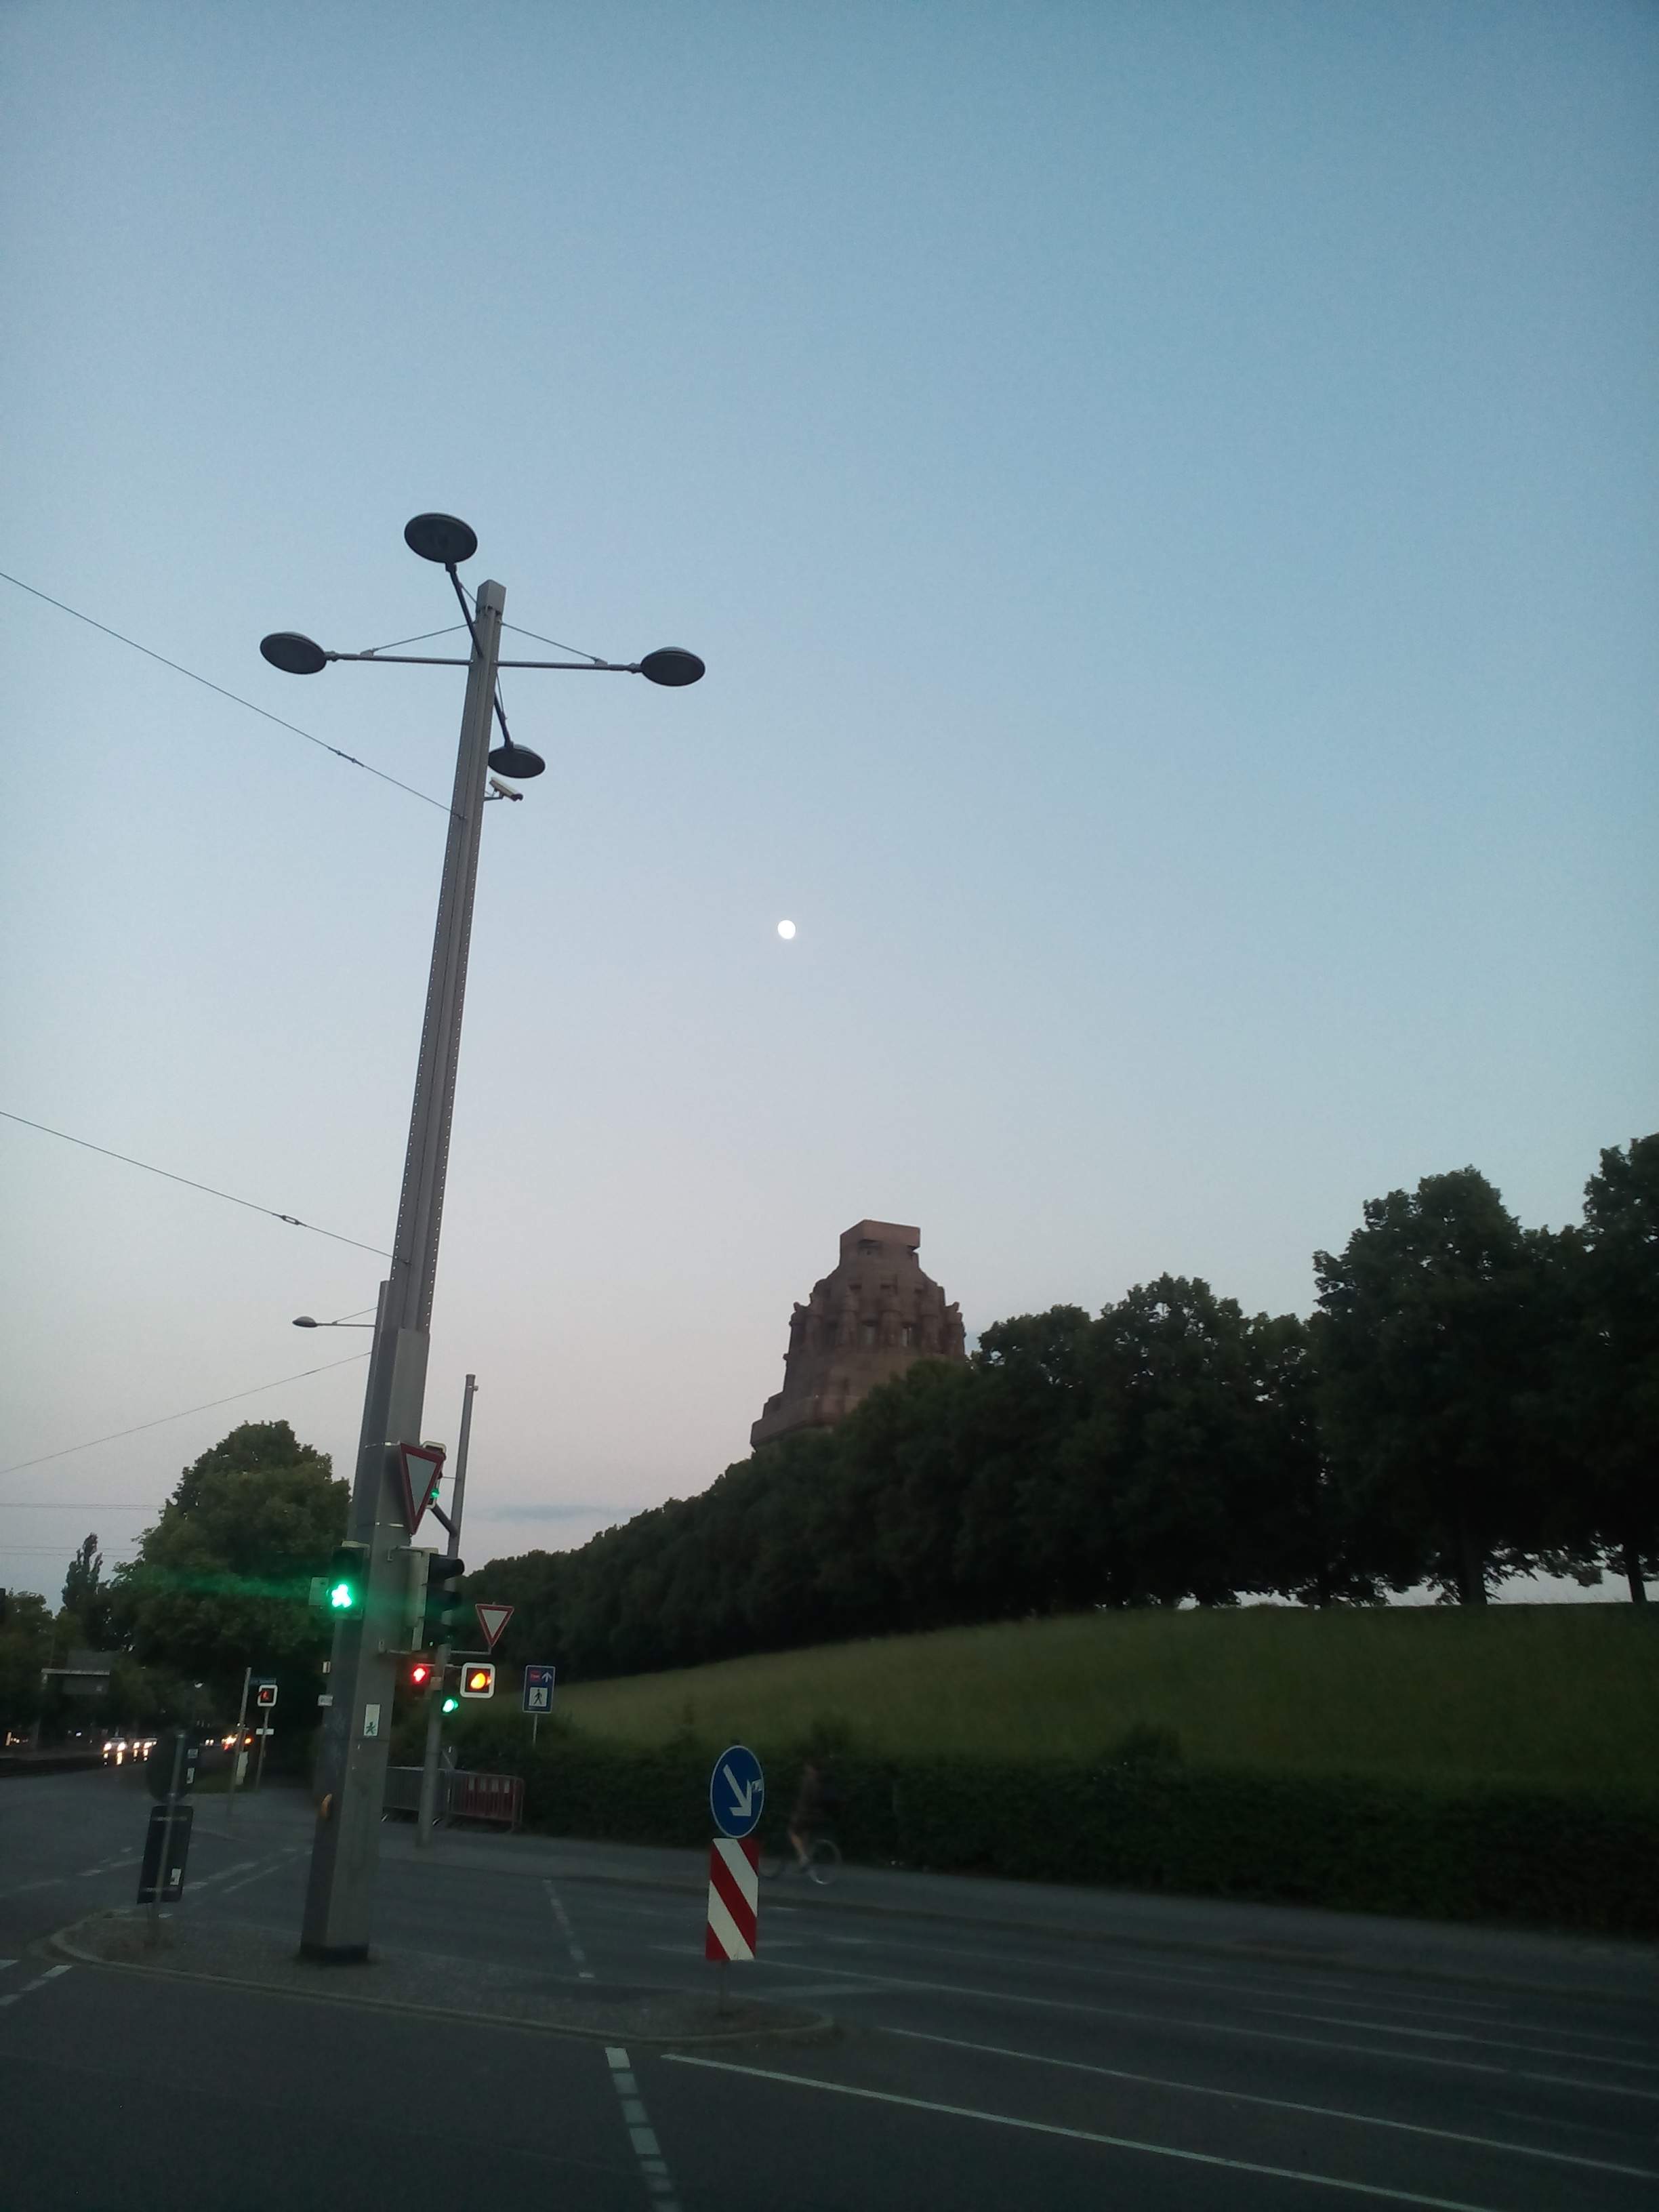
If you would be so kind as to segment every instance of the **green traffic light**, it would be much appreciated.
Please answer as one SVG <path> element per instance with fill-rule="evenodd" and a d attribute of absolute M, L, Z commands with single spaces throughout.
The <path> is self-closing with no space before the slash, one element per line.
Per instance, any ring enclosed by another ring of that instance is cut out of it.
<path fill-rule="evenodd" d="M 333 1610 L 350 1611 L 356 1601 L 356 1593 L 352 1584 L 348 1582 L 343 1581 L 333 1585 L 329 1593 L 329 1604 Z"/>
<path fill-rule="evenodd" d="M 459 1709 L 459 1698 L 453 1695 L 447 1695 L 442 1701 L 441 1711 L 446 1714 L 453 1712 Z"/>

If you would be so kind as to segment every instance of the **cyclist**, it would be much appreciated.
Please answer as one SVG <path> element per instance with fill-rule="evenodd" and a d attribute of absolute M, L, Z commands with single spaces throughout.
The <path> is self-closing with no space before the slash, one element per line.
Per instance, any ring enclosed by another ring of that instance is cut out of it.
<path fill-rule="evenodd" d="M 817 1759 L 808 1759 L 805 1765 L 797 1801 L 787 1832 L 799 1866 L 805 1869 L 810 1863 L 813 1844 L 823 1816 L 831 1808 L 834 1794 Z"/>

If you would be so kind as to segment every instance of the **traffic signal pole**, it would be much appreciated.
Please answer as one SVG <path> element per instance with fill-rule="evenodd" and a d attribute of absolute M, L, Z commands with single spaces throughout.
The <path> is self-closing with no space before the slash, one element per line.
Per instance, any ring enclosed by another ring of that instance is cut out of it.
<path fill-rule="evenodd" d="M 434 1653 L 434 1679 L 428 1692 L 428 1708 L 416 1834 L 416 1848 L 429 1848 L 435 1820 L 443 1701 L 452 1647 L 446 1638 Z M 466 1376 L 450 1501 L 447 1559 L 459 1559 L 472 1406 L 477 1387 L 475 1376 Z"/>
<path fill-rule="evenodd" d="M 335 1964 L 367 1960 L 395 1686 L 407 1598 L 409 1532 L 392 1446 L 421 1438 L 430 1321 L 449 1145 L 504 599 L 502 586 L 488 580 L 479 587 L 471 619 L 472 645 L 392 1270 L 380 1291 L 349 1515 L 349 1536 L 369 1547 L 362 1612 L 337 1624 L 329 1680 L 332 1702 L 325 1711 L 317 1785 L 319 1800 L 300 1948 L 304 1958 Z"/>

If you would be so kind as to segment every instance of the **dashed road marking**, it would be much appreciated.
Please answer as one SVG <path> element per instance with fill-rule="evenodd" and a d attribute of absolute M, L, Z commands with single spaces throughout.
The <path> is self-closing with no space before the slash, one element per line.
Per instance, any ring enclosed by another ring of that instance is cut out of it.
<path fill-rule="evenodd" d="M 550 1880 L 545 1880 L 544 1884 L 552 1911 L 566 1940 L 569 1955 L 578 1969 L 580 1978 L 591 1979 L 595 1978 L 586 1961 L 586 1954 L 575 1938 L 575 1934 L 565 1907 Z"/>
<path fill-rule="evenodd" d="M 22 1997 L 70 1972 L 70 1968 L 66 1963 L 52 1967 L 16 1990 L 0 1996 L 0 2008 L 8 2007 L 15 2003 Z"/>
<path fill-rule="evenodd" d="M 623 2118 L 644 2182 L 658 2212 L 680 2212 L 672 2179 L 638 2090 L 638 2086 L 625 2048 L 607 2045 L 605 2054 L 622 2108 Z"/>

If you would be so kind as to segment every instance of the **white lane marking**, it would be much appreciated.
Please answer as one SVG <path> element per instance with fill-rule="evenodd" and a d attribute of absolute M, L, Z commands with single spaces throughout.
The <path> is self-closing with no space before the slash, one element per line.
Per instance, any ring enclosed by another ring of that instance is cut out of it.
<path fill-rule="evenodd" d="M 1138 2140 L 792 2074 L 668 2051 L 663 2061 L 755 2078 L 1063 2139 L 1093 2143 L 1147 2155 L 1300 2183 L 1396 2203 L 1433 2208 L 1433 2212 L 1492 2212 L 1492 2208 L 1294 2169 L 1289 2169 Z"/>
<path fill-rule="evenodd" d="M 585 1951 L 578 1942 L 566 1909 L 551 1880 L 544 1880 L 544 1885 L 554 1915 L 566 1940 L 569 1955 L 578 1969 L 578 1978 L 591 1979 L 596 1978 L 588 1967 Z"/>
<path fill-rule="evenodd" d="M 70 1967 L 66 1964 L 53 1966 L 16 1990 L 0 1996 L 0 2008 L 8 2007 L 15 2003 L 23 1996 L 40 1988 L 70 1971 Z"/>
<path fill-rule="evenodd" d="M 1469 2147 L 1558 2162 L 1634 2178 L 1659 2179 L 1659 2170 L 1638 2168 L 1521 2143 L 1208 2085 L 1184 2082 L 1104 2066 L 902 2028 L 882 2027 L 877 2032 L 896 2037 L 1190 2094 L 1218 2098 L 1244 2104 L 1438 2139 Z"/>
<path fill-rule="evenodd" d="M 0 1958 L 0 1972 L 7 1969 L 17 1963 L 16 1958 Z"/>
<path fill-rule="evenodd" d="M 66 1877 L 52 1877 L 19 1886 L 0 1894 L 0 1898 L 10 1898 L 24 1895 L 49 1887 L 60 1886 Z"/>
<path fill-rule="evenodd" d="M 660 2212 L 680 2212 L 672 2179 L 638 2090 L 638 2085 L 625 2047 L 606 2046 L 605 2055 L 620 2103 L 623 2120 L 645 2184 Z"/>
<path fill-rule="evenodd" d="M 221 1893 L 227 1898 L 277 1869 L 292 1855 L 291 1851 L 286 1851 L 261 1865 L 240 1880 L 230 1884 Z M 239 1872 L 240 1869 L 231 1869 L 228 1872 Z M 217 1880 L 222 1877 L 210 1877 Z"/>
<path fill-rule="evenodd" d="M 819 1968 L 845 1982 L 863 1984 L 872 1995 L 890 1990 L 914 1990 L 975 1999 L 999 2005 L 1017 2004 L 1044 2009 L 1058 2009 L 1170 2028 L 1182 2028 L 1252 2040 L 1262 2040 L 1352 2055 L 1568 2087 L 1592 2094 L 1659 2102 L 1659 2092 L 1407 2050 L 1381 2048 L 1171 2014 L 1144 2012 L 1085 2002 L 859 1972 L 852 1969 Z M 759 1956 L 752 1963 L 762 1968 L 773 1963 Z M 797 1966 L 774 1967 L 774 1971 L 799 1972 Z"/>
<path fill-rule="evenodd" d="M 1582 2063 L 1613 2066 L 1649 2073 L 1659 2073 L 1659 2063 L 1609 2055 L 1582 2052 L 1545 2045 L 1523 2043 L 1489 2033 L 1474 2033 L 1395 2025 L 1385 2021 L 1304 2010 L 1257 2002 L 1247 2004 L 1245 2008 L 1271 2016 L 1341 2026 L 1377 2034 L 1476 2045 L 1485 2048 L 1517 2051 L 1533 2057 L 1561 2058 Z"/>
<path fill-rule="evenodd" d="M 1141 1981 L 1182 1989 L 1190 1994 L 1232 1995 L 1255 2009 L 1273 2012 L 1282 2008 L 1265 2002 L 1261 1977 L 1248 1981 L 1204 1967 L 1154 1969 L 1122 1965 L 1116 1960 L 1081 1961 L 1063 1956 L 1014 1954 L 885 1937 L 879 1946 L 884 1953 L 903 1952 L 1018 1967 L 1045 1974 L 1060 1973 L 1103 1982 Z M 1418 2013 L 1468 2021 L 1479 2028 L 1505 2027 L 1515 2035 L 1568 2033 L 1582 2042 L 1620 2044 L 1637 2049 L 1651 2047 L 1648 2039 L 1583 2028 L 1533 2028 L 1513 2019 L 1513 2003 L 1483 2003 L 1468 1997 L 1447 1998 L 1424 1992 L 1392 1999 L 1340 1981 L 1336 1969 L 1310 1966 L 1293 1971 L 1320 1973 L 1328 1986 L 1338 1983 L 1341 1995 L 1327 1995 L 1326 2002 L 1364 2003 L 1367 2013 Z M 865 1948 L 875 1940 L 825 1934 L 817 1940 L 836 1947 Z M 1507 2039 L 1481 2034 L 1473 2039 L 1507 2044 Z M 1264 1962 L 1262 1974 L 1266 1973 L 1276 1962 Z M 1382 2033 L 1385 2024 L 1378 2018 L 1374 2023 Z M 1569 2053 L 1575 2059 L 1596 2054 Z M 781 1948 L 772 1940 L 768 1949 Z"/>

